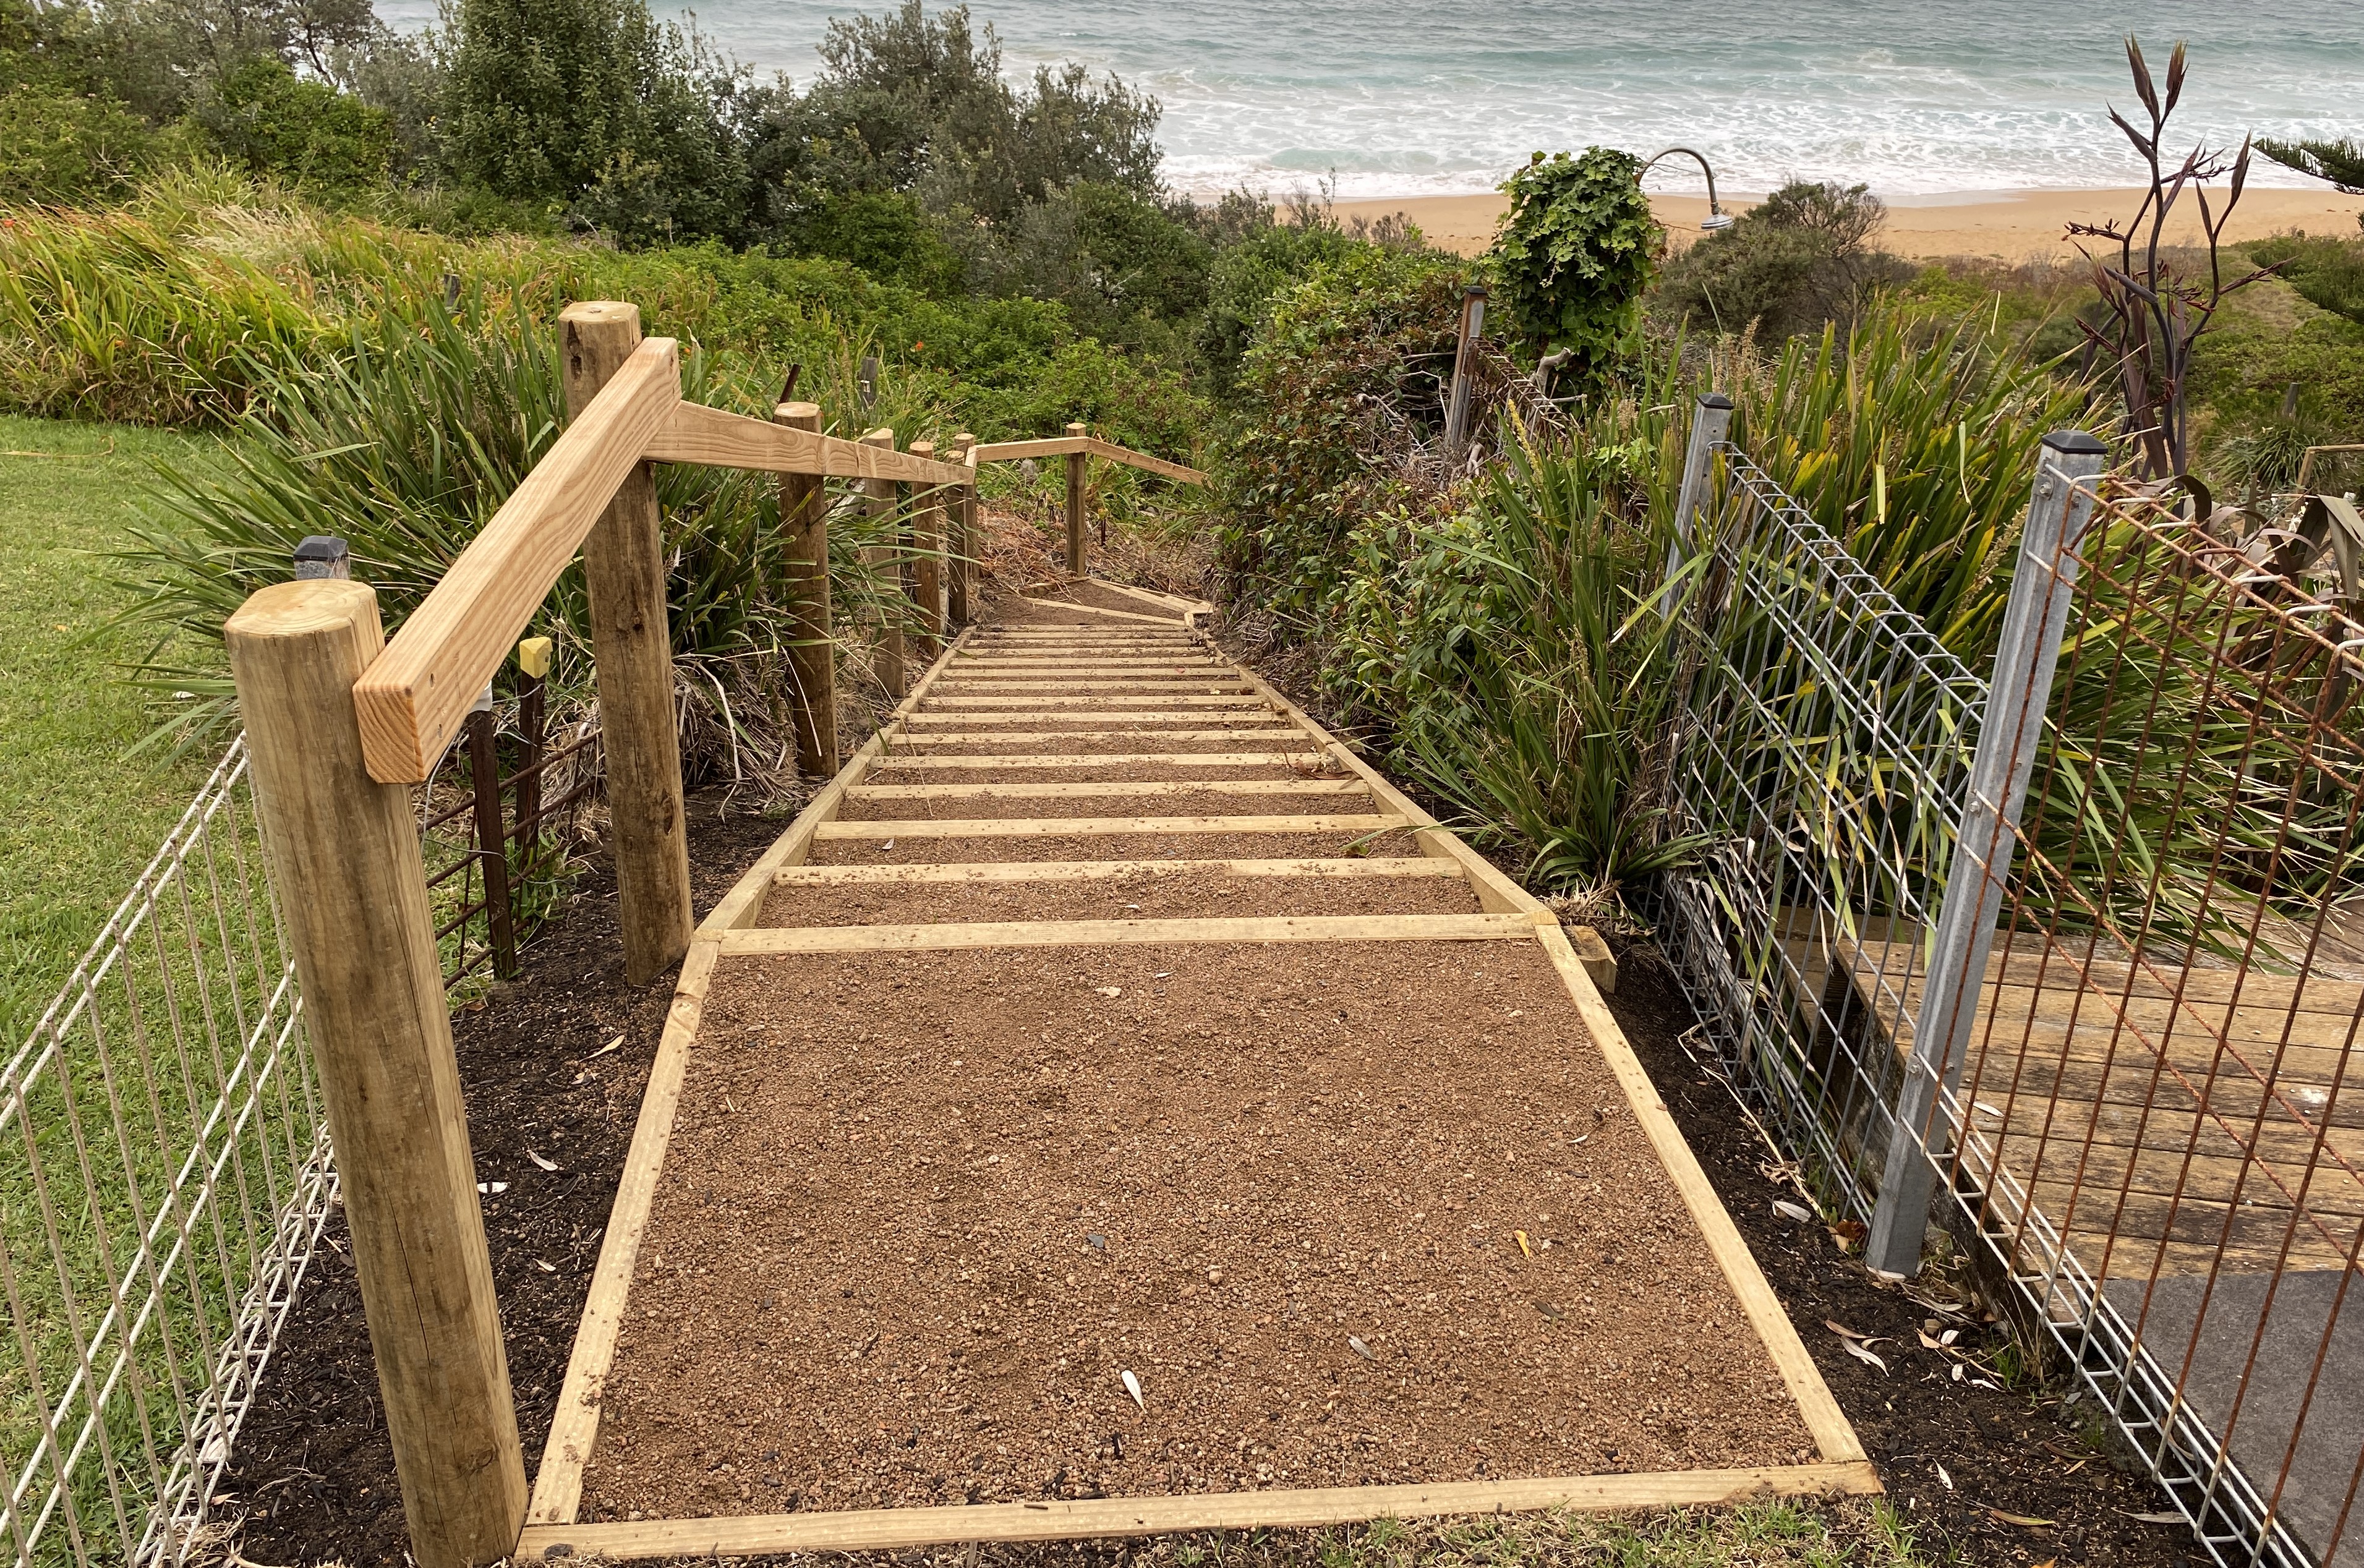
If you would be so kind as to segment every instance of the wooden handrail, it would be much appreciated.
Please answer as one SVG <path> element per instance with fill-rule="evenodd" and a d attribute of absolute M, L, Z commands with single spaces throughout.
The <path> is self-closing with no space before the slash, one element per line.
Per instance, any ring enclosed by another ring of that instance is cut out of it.
<path fill-rule="evenodd" d="M 1204 484 L 1208 479 L 1206 473 L 1087 436 L 1070 436 L 981 445 L 972 450 L 975 462 L 981 462 L 1086 454 L 1187 483 Z"/>
<path fill-rule="evenodd" d="M 688 402 L 680 402 L 664 426 L 649 440 L 642 454 L 654 461 L 742 468 L 775 473 L 898 481 L 933 485 L 964 484 L 973 480 L 973 471 L 965 465 L 932 462 L 891 450 L 787 427 Z"/>
<path fill-rule="evenodd" d="M 498 668 L 626 478 L 670 421 L 681 401 L 678 345 L 673 339 L 648 339 L 553 444 L 432 589 L 353 687 L 368 773 L 380 783 L 423 783 L 462 725 L 471 704 Z"/>

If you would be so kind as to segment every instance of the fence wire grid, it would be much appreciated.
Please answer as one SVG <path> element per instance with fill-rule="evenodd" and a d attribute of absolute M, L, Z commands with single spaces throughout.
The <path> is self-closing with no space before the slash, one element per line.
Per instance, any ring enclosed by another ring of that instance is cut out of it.
<path fill-rule="evenodd" d="M 12 1329 L 0 1367 L 6 1402 L 0 1440 L 9 1486 L 0 1514 L 18 1564 L 177 1562 L 189 1551 L 255 1384 L 320 1236 L 336 1188 L 293 972 L 265 873 L 243 741 L 234 743 L 0 1077 L 0 1278 Z"/>
<path fill-rule="evenodd" d="M 1718 444 L 1724 474 L 1703 516 L 1712 554 L 1693 599 L 1692 682 L 1670 753 L 1676 832 L 1705 835 L 1712 845 L 1692 867 L 1662 879 L 1662 934 L 1692 1006 L 1723 1054 L 1760 1094 L 1767 1124 L 1802 1162 L 1823 1205 L 1865 1223 L 1891 1132 L 1899 1063 L 1877 1044 L 1877 1009 L 1895 1010 L 1920 976 L 1923 935 L 1932 924 L 1964 805 L 1984 684 L 1736 446 Z M 1867 950 L 1898 954 L 1867 990 L 1843 983 Z"/>
<path fill-rule="evenodd" d="M 2070 607 L 1990 958 L 1962 989 L 1979 1008 L 1956 1087 L 1940 1089 L 1922 1134 L 1945 1180 L 1937 1202 L 2011 1281 L 2059 1357 L 2147 1462 L 2219 1564 L 2347 1568 L 2364 1562 L 2364 1526 L 2353 1518 L 2364 1462 L 2364 1068 L 2351 1065 L 2364 1024 L 2364 634 L 2352 604 L 2263 565 L 2276 539 L 2227 541 L 2153 500 L 2105 497 L 2070 556 L 2018 568 L 2069 576 Z M 1725 442 L 1705 502 L 1709 558 L 1694 606 L 1696 672 L 1674 740 L 1674 828 L 1711 835 L 1712 849 L 1658 890 L 1667 951 L 1709 1033 L 1831 1212 L 1868 1221 L 1881 1178 L 1986 704 L 1986 687 L 1737 448 Z"/>
<path fill-rule="evenodd" d="M 2015 872 L 1986 973 L 1976 977 L 1980 1010 L 1958 1091 L 1941 1094 L 1930 1130 L 1954 1199 L 1994 1258 L 2018 1280 L 2056 1340 L 2225 1563 L 2364 1563 L 2364 1532 L 2353 1516 L 2364 1460 L 2364 1065 L 2355 1056 L 2364 1016 L 2364 631 L 2337 600 L 2317 597 L 2154 501 L 2104 502 L 2081 544 L 2051 710 L 2015 843 Z"/>

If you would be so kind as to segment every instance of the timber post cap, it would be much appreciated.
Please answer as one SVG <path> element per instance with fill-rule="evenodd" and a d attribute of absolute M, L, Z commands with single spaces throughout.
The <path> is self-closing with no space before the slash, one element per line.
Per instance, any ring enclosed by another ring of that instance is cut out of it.
<path fill-rule="evenodd" d="M 561 312 L 561 322 L 568 325 L 602 326 L 628 323 L 636 328 L 640 325 L 640 307 L 634 303 L 613 301 L 578 301 L 566 306 Z"/>
<path fill-rule="evenodd" d="M 1065 428 L 1065 433 L 1070 436 L 1082 436 L 1087 434 L 1088 428 L 1087 424 L 1080 422 L 1068 423 Z"/>
<path fill-rule="evenodd" d="M 233 639 L 302 637 L 339 628 L 375 616 L 375 592 L 370 584 L 347 579 L 318 578 L 293 580 L 270 584 L 255 592 L 226 620 L 225 639 Z"/>
<path fill-rule="evenodd" d="M 806 401 L 785 401 L 775 405 L 773 417 L 775 423 L 793 424 L 802 421 L 818 421 L 822 416 L 822 408 L 818 403 Z"/>

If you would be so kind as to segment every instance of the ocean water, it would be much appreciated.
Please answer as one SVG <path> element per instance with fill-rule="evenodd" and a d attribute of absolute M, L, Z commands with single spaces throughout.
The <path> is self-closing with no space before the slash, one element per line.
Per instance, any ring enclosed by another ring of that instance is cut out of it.
<path fill-rule="evenodd" d="M 2120 185 L 2140 179 L 2141 166 L 2107 109 L 2138 110 L 2121 46 L 2135 31 L 2159 73 L 2177 38 L 2189 41 L 2191 72 L 2172 130 L 2178 150 L 2195 139 L 2236 144 L 2244 133 L 2327 136 L 2364 132 L 2364 6 L 2356 0 L 2066 5 L 2027 0 L 1799 0 L 1711 5 L 1696 0 L 1502 0 L 1490 6 L 1432 0 L 976 0 L 972 14 L 995 28 L 1012 73 L 1068 58 L 1119 74 L 1161 99 L 1168 181 L 1202 194 L 1245 183 L 1277 195 L 1332 179 L 1340 199 L 1486 191 L 1533 151 L 1611 144 L 1646 154 L 1678 142 L 1705 153 L 1724 190 L 1759 192 L 1793 176 L 1867 182 L 1891 201 L 1996 188 Z M 831 16 L 887 7 L 875 0 L 708 0 L 693 8 L 697 27 L 745 62 L 799 80 L 819 69 L 815 48 Z M 434 0 L 379 0 L 379 15 L 403 28 L 434 21 Z M 1697 170 L 1668 163 L 1650 177 L 1652 189 L 1699 190 Z M 2303 178 L 2259 160 L 2258 183 L 2305 184 Z"/>

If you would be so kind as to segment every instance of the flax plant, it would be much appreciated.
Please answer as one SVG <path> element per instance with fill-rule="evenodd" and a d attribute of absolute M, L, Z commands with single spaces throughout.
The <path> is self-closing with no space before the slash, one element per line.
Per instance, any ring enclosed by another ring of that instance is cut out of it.
<path fill-rule="evenodd" d="M 234 701 L 218 648 L 222 621 L 251 591 L 289 575 L 293 548 L 307 534 L 339 534 L 351 544 L 355 575 L 374 584 L 390 636 L 563 429 L 564 404 L 553 332 L 520 307 L 466 296 L 452 309 L 430 299 L 412 319 L 351 328 L 339 350 L 307 370 L 242 366 L 253 392 L 222 472 L 200 474 L 162 466 L 137 542 L 115 557 L 119 575 L 135 598 L 124 619 L 156 633 L 132 678 L 168 698 L 169 715 L 154 739 L 181 746 L 215 740 L 234 721 Z M 785 747 L 768 685 L 786 680 L 791 620 L 782 595 L 776 480 L 766 474 L 665 463 L 656 473 L 672 570 L 668 608 L 683 692 L 686 759 L 694 773 L 762 774 L 779 768 Z M 908 507 L 880 517 L 840 490 L 833 498 L 831 569 L 841 621 L 899 622 L 911 613 L 900 588 L 899 556 Z M 563 573 L 531 629 L 556 639 L 558 692 L 587 696 L 590 655 L 579 565 Z M 755 385 L 751 373 L 724 373 L 695 350 L 684 360 L 684 395 L 767 416 L 776 388 Z M 890 379 L 870 417 L 923 426 L 932 413 Z M 851 389 L 823 362 L 813 379 L 825 402 L 851 403 Z M 885 561 L 866 558 L 864 547 L 885 547 Z"/>

